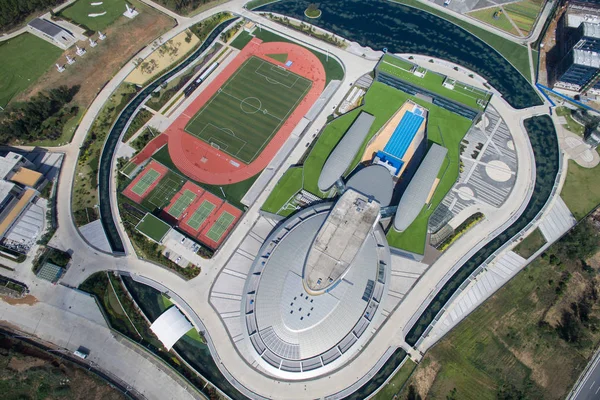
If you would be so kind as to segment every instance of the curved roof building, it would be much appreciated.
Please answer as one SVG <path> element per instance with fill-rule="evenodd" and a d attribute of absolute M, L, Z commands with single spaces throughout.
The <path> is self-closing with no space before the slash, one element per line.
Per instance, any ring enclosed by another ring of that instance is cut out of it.
<path fill-rule="evenodd" d="M 323 192 L 327 192 L 349 167 L 351 163 L 364 141 L 375 119 L 373 115 L 361 111 L 351 126 L 329 156 L 324 165 L 318 180 L 318 188 Z"/>
<path fill-rule="evenodd" d="M 353 175 L 346 184 L 346 187 L 357 191 L 364 194 L 372 195 L 376 201 L 380 204 L 380 207 L 386 207 L 390 205 L 395 184 L 389 170 L 384 166 L 374 164 L 362 169 Z"/>
<path fill-rule="evenodd" d="M 409 227 L 419 214 L 423 207 L 427 203 L 437 178 L 440 169 L 445 159 L 447 152 L 446 148 L 434 143 L 431 147 L 415 173 L 403 194 L 400 200 L 394 220 L 394 229 L 401 232 L 405 230 Z"/>
<path fill-rule="evenodd" d="M 285 379 L 305 379 L 329 372 L 341 366 L 359 352 L 362 346 L 373 335 L 369 327 L 376 318 L 382 318 L 380 303 L 387 290 L 386 284 L 390 275 L 390 253 L 383 229 L 376 221 L 365 233 L 363 242 L 345 269 L 322 290 L 317 293 L 307 291 L 304 279 L 306 261 L 316 239 L 332 211 L 332 203 L 323 203 L 302 210 L 276 228 L 265 241 L 251 268 L 242 299 L 243 332 L 255 362 L 268 374 Z"/>

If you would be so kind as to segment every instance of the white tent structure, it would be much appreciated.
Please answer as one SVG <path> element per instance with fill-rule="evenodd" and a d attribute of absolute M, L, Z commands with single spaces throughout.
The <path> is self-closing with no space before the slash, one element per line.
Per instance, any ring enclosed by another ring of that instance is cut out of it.
<path fill-rule="evenodd" d="M 172 306 L 157 318 L 151 326 L 150 328 L 153 332 L 163 344 L 167 350 L 170 350 L 177 341 L 190 330 L 193 326 L 180 311 L 176 306 Z"/>

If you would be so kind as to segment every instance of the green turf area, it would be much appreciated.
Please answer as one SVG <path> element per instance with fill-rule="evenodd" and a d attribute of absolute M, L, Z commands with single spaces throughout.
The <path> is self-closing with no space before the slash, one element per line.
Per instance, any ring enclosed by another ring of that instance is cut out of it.
<path fill-rule="evenodd" d="M 255 160 L 291 114 L 310 89 L 312 83 L 306 79 L 256 57 L 250 57 L 218 91 L 203 108 L 198 111 L 185 128 L 185 131 L 241 161 L 248 164 Z"/>
<path fill-rule="evenodd" d="M 63 51 L 57 47 L 29 33 L 24 33 L 16 37 L 0 43 L 0 107 L 4 107 L 15 97 L 31 85 L 55 63 Z"/>
<path fill-rule="evenodd" d="M 486 8 L 468 13 L 468 15 L 476 19 L 486 23 L 499 29 L 514 35 L 518 35 L 518 33 L 507 17 L 504 12 L 501 11 L 500 7 L 493 7 L 489 8 Z M 494 18 L 494 15 L 497 15 L 497 18 Z"/>
<path fill-rule="evenodd" d="M 326 85 L 332 80 L 342 80 L 344 76 L 344 71 L 341 65 L 332 57 L 327 57 L 327 55 L 311 49 L 306 48 L 318 57 L 321 62 L 325 70 L 326 76 Z M 269 31 L 264 29 L 262 30 L 256 30 L 252 33 L 255 37 L 260 39 L 264 42 L 281 42 L 299 44 Z M 236 48 L 241 49 L 254 37 L 243 30 L 238 37 L 231 43 L 231 46 Z"/>
<path fill-rule="evenodd" d="M 400 391 L 413 372 L 417 365 L 414 361 L 407 357 L 404 362 L 402 366 L 393 376 L 390 380 L 372 399 L 375 400 L 390 400 L 394 398 Z"/>
<path fill-rule="evenodd" d="M 178 199 L 169 210 L 168 213 L 174 217 L 178 219 L 182 214 L 187 207 L 195 200 L 196 194 L 188 190 L 186 190 Z"/>
<path fill-rule="evenodd" d="M 526 259 L 530 257 L 543 246 L 546 242 L 544 237 L 539 228 L 537 228 L 532 232 L 524 239 L 514 248 L 514 252 Z"/>
<path fill-rule="evenodd" d="M 449 89 L 443 86 L 443 84 L 447 77 L 428 71 L 423 78 L 419 77 L 408 71 L 400 67 L 391 64 L 385 60 L 378 65 L 378 70 L 387 74 L 395 76 L 405 81 L 421 87 L 435 93 L 475 109 L 482 110 L 484 109 L 491 96 L 487 93 L 476 88 L 457 82 L 454 89 Z M 483 101 L 483 107 L 476 102 L 479 100 Z"/>
<path fill-rule="evenodd" d="M 148 212 L 137 225 L 136 228 L 138 231 L 150 238 L 156 242 L 160 242 L 160 241 L 171 228 L 169 225 L 153 215 Z"/>
<path fill-rule="evenodd" d="M 600 165 L 590 169 L 579 166 L 575 161 L 569 160 L 566 179 L 560 195 L 577 220 L 581 219 L 600 204 L 600 185 L 598 185 L 598 178 L 600 175 Z"/>
<path fill-rule="evenodd" d="M 318 188 L 317 182 L 325 161 L 358 115 L 362 110 L 375 116 L 375 120 L 364 143 L 356 155 L 346 175 L 354 169 L 360 160 L 368 142 L 406 101 L 411 100 L 429 110 L 427 128 L 429 141 L 434 142 L 448 148 L 448 155 L 440 171 L 440 180 L 429 207 L 425 207 L 417 218 L 405 232 L 397 233 L 392 230 L 387 234 L 390 246 L 422 254 L 424 250 L 428 218 L 456 181 L 459 171 L 459 144 L 471 125 L 471 121 L 442 108 L 375 81 L 365 96 L 365 105 L 335 119 L 326 126 L 302 166 L 303 178 L 302 185 L 305 190 L 320 197 L 326 196 Z M 267 199 L 273 207 L 294 195 L 298 186 L 281 180 L 273 191 L 277 197 Z"/>
<path fill-rule="evenodd" d="M 403 69 L 409 71 L 413 68 L 414 65 L 409 62 L 396 57 L 394 57 L 388 54 L 383 55 L 383 61 Z"/>
<path fill-rule="evenodd" d="M 132 187 L 131 191 L 139 196 L 142 196 L 151 185 L 160 177 L 160 173 L 155 170 L 150 168 L 149 170 L 145 172 L 141 179 Z"/>
<path fill-rule="evenodd" d="M 227 212 L 223 212 L 221 215 L 207 233 L 207 237 L 216 242 L 220 240 L 225 232 L 231 225 L 235 219 L 233 215 Z"/>
<path fill-rule="evenodd" d="M 62 10 L 59 14 L 93 31 L 103 30 L 110 25 L 126 11 L 126 0 L 106 0 L 96 1 L 103 3 L 95 6 L 91 5 L 94 1 L 81 0 L 74 3 L 74 4 Z M 104 14 L 94 17 L 90 16 L 90 14 Z"/>
<path fill-rule="evenodd" d="M 549 256 L 538 258 L 469 315 L 438 343 L 428 351 L 406 385 L 416 384 L 418 377 L 429 376 L 428 387 L 421 395 L 423 399 L 447 399 L 452 389 L 457 389 L 455 399 L 495 400 L 500 399 L 564 399 L 596 350 L 600 333 L 595 324 L 590 325 L 576 317 L 569 323 L 575 331 L 569 341 L 562 338 L 561 328 L 564 312 L 571 313 L 588 296 L 598 279 L 598 271 L 594 267 L 585 272 L 577 256 L 568 255 L 572 248 L 573 237 L 569 234 L 564 240 L 550 247 L 546 252 Z M 594 320 L 600 316 L 597 301 L 593 300 L 591 312 L 583 317 Z"/>
<path fill-rule="evenodd" d="M 137 168 L 137 164 L 133 163 L 134 162 L 129 161 L 122 169 L 121 171 L 124 175 L 129 177 L 132 172 Z"/>
<path fill-rule="evenodd" d="M 288 58 L 288 54 L 286 53 L 282 53 L 278 54 L 267 54 L 267 58 L 268 57 L 279 62 L 284 63 L 286 62 Z"/>
<path fill-rule="evenodd" d="M 178 174 L 172 171 L 168 171 L 165 175 L 155 187 L 142 201 L 143 206 L 152 211 L 158 208 L 162 209 L 168 204 L 174 196 L 181 188 L 187 180 Z"/>
<path fill-rule="evenodd" d="M 531 31 L 539 13 L 540 13 L 545 0 L 525 0 L 505 5 L 504 8 L 507 13 L 520 30 L 526 35 Z"/>
<path fill-rule="evenodd" d="M 225 198 L 229 203 L 242 210 L 245 208 L 241 203 L 241 200 L 253 184 L 260 174 L 260 173 L 244 181 L 229 185 L 209 185 L 201 182 L 197 182 L 190 180 L 199 186 L 218 197 L 223 199 L 223 191 L 225 194 Z M 180 171 L 179 171 L 171 159 L 168 150 L 168 146 L 164 146 L 151 157 L 169 168 L 170 170 L 175 172 L 182 176 L 185 175 Z"/>
<path fill-rule="evenodd" d="M 216 206 L 212 203 L 205 199 L 200 206 L 196 209 L 194 213 L 186 223 L 195 230 L 197 231 L 206 219 L 215 208 Z"/>
<path fill-rule="evenodd" d="M 292 167 L 286 171 L 277 184 L 277 190 L 272 191 L 262 207 L 264 211 L 285 216 L 289 215 L 294 210 L 288 209 L 282 209 L 289 201 L 292 197 L 302 189 L 303 175 L 303 169 L 300 167 Z"/>
<path fill-rule="evenodd" d="M 556 107 L 555 111 L 558 116 L 564 117 L 566 124 L 563 126 L 570 131 L 578 135 L 583 137 L 585 132 L 585 127 L 574 120 L 571 115 L 571 109 L 562 105 L 561 107 Z"/>
<path fill-rule="evenodd" d="M 497 35 L 483 28 L 478 27 L 455 17 L 442 10 L 430 6 L 418 0 L 392 0 L 392 1 L 426 11 L 449 21 L 478 37 L 501 54 L 514 66 L 519 70 L 528 81 L 531 81 L 529 58 L 527 47 Z"/>

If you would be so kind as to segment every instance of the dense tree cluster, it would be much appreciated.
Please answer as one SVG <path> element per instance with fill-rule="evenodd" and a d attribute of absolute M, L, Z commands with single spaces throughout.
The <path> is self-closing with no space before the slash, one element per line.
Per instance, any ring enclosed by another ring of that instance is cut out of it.
<path fill-rule="evenodd" d="M 63 3 L 66 0 L 0 0 L 0 31 L 6 30 L 17 25 L 24 21 L 27 16 L 36 11 L 46 9 Z"/>
<path fill-rule="evenodd" d="M 65 107 L 79 90 L 79 86 L 68 87 L 62 86 L 48 91 L 39 93 L 25 103 L 16 105 L 5 111 L 0 119 L 0 143 L 5 144 L 17 141 L 24 142 L 29 142 L 37 140 L 56 139 L 61 136 L 64 124 L 72 117 L 77 114 L 78 110 L 77 106 Z"/>
<path fill-rule="evenodd" d="M 215 0 L 155 0 L 159 3 L 163 5 L 172 10 L 176 11 L 180 13 L 187 13 L 204 4 L 209 3 Z"/>

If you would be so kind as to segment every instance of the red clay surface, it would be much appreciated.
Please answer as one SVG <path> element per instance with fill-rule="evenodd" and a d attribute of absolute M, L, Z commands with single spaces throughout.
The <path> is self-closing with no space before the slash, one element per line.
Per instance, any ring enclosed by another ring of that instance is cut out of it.
<path fill-rule="evenodd" d="M 208 192 L 188 180 L 171 200 L 168 206 L 164 208 L 163 212 L 167 213 L 171 208 L 183 194 L 187 190 L 192 191 L 197 196 L 194 200 L 182 213 L 180 218 L 178 219 L 168 213 L 168 218 L 177 221 L 176 223 L 179 228 L 191 237 L 213 249 L 217 249 L 233 228 L 243 212 L 216 196 Z M 236 217 L 230 226 L 217 243 L 205 235 L 210 230 L 221 214 L 226 211 Z M 194 230 L 187 222 L 190 220 L 194 213 L 205 200 L 212 203 L 215 207 L 198 229 Z"/>
<path fill-rule="evenodd" d="M 277 42 L 264 43 L 255 37 L 199 95 L 163 134 L 154 139 L 133 161 L 139 164 L 149 157 L 168 140 L 168 149 L 172 160 L 179 170 L 193 180 L 214 185 L 227 185 L 245 180 L 259 173 L 265 168 L 288 138 L 295 127 L 316 101 L 324 89 L 326 80 L 325 71 L 319 59 L 310 51 L 296 44 Z M 313 82 L 310 90 L 256 159 L 251 164 L 246 164 L 211 146 L 207 143 L 185 132 L 184 128 L 192 117 L 199 111 L 247 59 L 254 55 L 273 64 L 284 67 L 283 63 L 274 60 L 266 54 L 288 53 L 288 60 L 293 62 L 290 71 L 309 79 Z"/>
<path fill-rule="evenodd" d="M 228 235 L 230 231 L 234 228 L 242 213 L 240 210 L 234 207 L 228 203 L 223 203 L 221 207 L 217 210 L 210 214 L 205 223 L 203 229 L 201 226 L 201 233 L 197 236 L 198 240 L 215 249 L 221 244 Z M 221 215 L 223 212 L 227 212 L 235 217 L 233 221 L 217 242 L 214 241 L 207 236 L 206 235 Z"/>
<path fill-rule="evenodd" d="M 155 188 L 165 175 L 168 171 L 168 168 L 157 162 L 153 160 L 136 176 L 136 178 L 123 190 L 123 194 L 130 199 L 138 203 L 139 203 Z M 132 189 L 142 178 L 150 169 L 152 169 L 160 173 L 160 175 L 147 189 L 141 196 L 133 192 Z"/>

